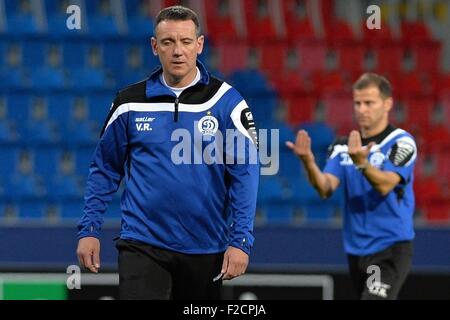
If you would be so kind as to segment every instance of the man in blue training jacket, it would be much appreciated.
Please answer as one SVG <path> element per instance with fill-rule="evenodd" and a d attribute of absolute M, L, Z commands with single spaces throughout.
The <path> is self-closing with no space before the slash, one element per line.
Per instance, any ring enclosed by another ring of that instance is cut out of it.
<path fill-rule="evenodd" d="M 376 74 L 367 73 L 361 76 L 353 86 L 354 116 L 361 130 L 351 132 L 349 137 L 339 139 L 330 147 L 328 160 L 322 173 L 316 164 L 311 149 L 311 139 L 304 130 L 298 132 L 295 144 L 291 142 L 286 143 L 301 160 L 307 172 L 311 183 L 322 197 L 329 197 L 341 183 L 344 189 L 345 200 L 343 233 L 344 237 L 344 248 L 347 253 L 351 278 L 359 299 L 396 299 L 409 271 L 412 257 L 412 241 L 414 237 L 413 220 L 414 207 L 413 172 L 417 154 L 416 144 L 413 137 L 405 131 L 389 124 L 389 113 L 393 106 L 392 89 L 387 79 Z"/>
<path fill-rule="evenodd" d="M 151 40 L 153 52 L 160 58 L 161 66 L 144 81 L 131 85 L 118 93 L 107 118 L 91 164 L 86 188 L 84 214 L 79 224 L 77 255 L 81 265 L 96 273 L 100 267 L 100 243 L 98 239 L 107 206 L 123 178 L 126 186 L 121 199 L 122 219 L 120 237 L 116 244 L 119 252 L 120 299 L 219 299 L 222 281 L 240 276 L 246 271 L 253 242 L 253 222 L 255 213 L 259 174 L 256 128 L 250 109 L 239 93 L 228 84 L 211 76 L 197 57 L 203 50 L 204 38 L 200 33 L 199 21 L 195 12 L 180 5 L 163 9 L 156 18 L 154 36 Z"/>

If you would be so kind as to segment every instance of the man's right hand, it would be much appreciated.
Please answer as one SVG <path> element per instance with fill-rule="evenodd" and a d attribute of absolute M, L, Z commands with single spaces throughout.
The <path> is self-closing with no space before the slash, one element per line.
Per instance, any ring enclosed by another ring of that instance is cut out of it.
<path fill-rule="evenodd" d="M 77 254 L 80 266 L 84 267 L 92 272 L 97 273 L 100 267 L 100 242 L 97 238 L 91 237 L 86 237 L 80 239 L 78 243 Z"/>
<path fill-rule="evenodd" d="M 314 162 L 315 159 L 311 149 L 311 139 L 308 134 L 305 130 L 300 130 L 297 134 L 295 144 L 290 141 L 286 142 L 287 147 L 291 149 L 294 153 L 296 155 L 306 164 L 309 163 Z"/>

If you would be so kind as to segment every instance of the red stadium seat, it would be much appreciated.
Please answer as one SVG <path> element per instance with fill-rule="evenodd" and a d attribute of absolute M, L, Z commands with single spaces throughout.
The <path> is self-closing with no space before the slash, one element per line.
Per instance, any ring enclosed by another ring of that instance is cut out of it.
<path fill-rule="evenodd" d="M 433 111 L 434 106 L 434 102 L 432 97 L 426 96 L 412 96 L 404 100 L 405 105 L 406 117 L 405 119 L 407 123 L 416 125 L 420 128 L 426 128 L 430 126 L 431 122 L 431 115 Z"/>
<path fill-rule="evenodd" d="M 367 28 L 365 20 L 364 23 L 361 27 L 363 34 L 364 41 L 366 46 L 373 47 L 379 47 L 384 44 L 386 43 L 390 43 L 394 40 L 392 34 L 391 30 L 388 24 L 384 23 L 381 29 L 371 29 Z"/>
<path fill-rule="evenodd" d="M 298 96 L 292 96 L 285 100 L 287 106 L 288 114 L 288 118 L 287 120 L 289 125 L 296 126 L 305 122 L 309 122 L 313 121 L 313 118 L 316 104 L 316 100 L 311 96 L 296 95 Z"/>
<path fill-rule="evenodd" d="M 310 19 L 310 15 L 307 14 L 307 1 L 285 0 L 280 2 L 282 7 L 284 20 L 285 21 L 286 35 L 288 41 L 293 42 L 300 40 L 312 40 L 316 38 L 314 28 Z"/>
<path fill-rule="evenodd" d="M 222 73 L 226 75 L 238 70 L 242 70 L 246 68 L 249 54 L 249 45 L 242 43 L 238 43 L 225 42 L 217 44 L 217 51 L 218 49 L 220 63 L 219 64 L 219 68 Z"/>
<path fill-rule="evenodd" d="M 327 48 L 324 42 L 320 41 L 306 41 L 298 43 L 298 51 L 300 58 L 300 71 L 307 73 L 319 70 L 324 70 L 326 61 L 327 52 Z"/>
<path fill-rule="evenodd" d="M 351 73 L 361 73 L 365 66 L 364 65 L 365 60 L 366 48 L 362 43 L 352 43 L 344 44 L 337 46 L 337 50 L 339 61 L 339 68 L 344 71 L 347 71 Z"/>
<path fill-rule="evenodd" d="M 433 203 L 437 201 L 443 197 L 442 193 L 442 189 L 438 179 L 433 176 L 427 176 L 423 177 L 417 176 L 414 182 L 414 187 L 416 203 L 418 207 L 424 207 Z"/>
<path fill-rule="evenodd" d="M 167 7 L 176 5 L 180 5 L 184 2 L 181 0 L 164 0 L 162 1 L 163 7 Z"/>
<path fill-rule="evenodd" d="M 417 21 L 413 22 L 407 21 L 401 22 L 402 40 L 409 45 L 411 45 L 432 40 L 431 34 L 428 28 L 424 22 Z"/>
<path fill-rule="evenodd" d="M 375 53 L 377 61 L 377 65 L 376 70 L 382 73 L 398 73 L 402 71 L 403 67 L 404 49 L 401 44 L 397 43 L 392 43 L 390 44 L 384 44 L 383 46 L 375 48 Z"/>
<path fill-rule="evenodd" d="M 305 85 L 304 80 L 300 73 L 296 70 L 286 71 L 288 72 L 278 73 L 274 73 L 270 74 L 271 84 L 272 86 L 277 92 L 281 97 L 287 97 L 292 95 L 298 93 L 305 91 Z"/>
<path fill-rule="evenodd" d="M 346 89 L 346 82 L 341 72 L 337 71 L 330 72 L 316 71 L 311 76 L 312 84 L 313 82 L 314 91 L 318 96 L 325 92 L 330 92 L 330 91 L 334 92 Z"/>
<path fill-rule="evenodd" d="M 448 200 L 446 202 L 443 198 L 442 200 L 427 205 L 422 208 L 424 211 L 424 216 L 426 220 L 428 223 L 439 224 L 446 224 L 450 222 L 450 204 Z"/>
<path fill-rule="evenodd" d="M 325 110 L 325 122 L 335 129 L 339 134 L 348 135 L 350 131 L 354 126 L 353 115 L 353 101 L 351 92 L 342 91 L 340 92 L 333 92 L 325 93 L 322 99 Z"/>
<path fill-rule="evenodd" d="M 448 182 L 450 179 L 450 150 L 442 150 L 442 151 L 435 154 L 437 172 L 439 173 L 439 177 L 443 180 Z"/>
<path fill-rule="evenodd" d="M 427 129 L 428 130 L 423 130 L 423 139 L 424 141 L 422 149 L 424 149 L 429 152 L 433 152 L 434 153 L 443 150 L 450 150 L 450 130 L 447 123 L 443 122 L 445 123 L 439 124 L 434 124 Z M 417 141 L 417 136 L 416 139 Z"/>
<path fill-rule="evenodd" d="M 415 165 L 414 171 L 414 175 L 416 180 L 424 176 L 425 166 L 425 157 L 426 157 L 424 152 L 420 147 L 418 144 L 419 153 L 418 151 L 418 153 Z M 416 136 L 416 143 L 419 144 Z"/>
<path fill-rule="evenodd" d="M 411 48 L 415 61 L 416 70 L 422 72 L 431 72 L 435 73 L 441 71 L 441 60 L 442 46 L 440 42 L 434 41 L 429 41 L 416 44 Z"/>
<path fill-rule="evenodd" d="M 443 95 L 444 96 L 450 93 L 450 74 L 430 73 L 425 73 L 424 76 L 426 78 L 426 82 L 429 88 L 431 93 L 437 96 Z"/>
<path fill-rule="evenodd" d="M 275 74 L 283 71 L 284 69 L 286 60 L 287 60 L 288 49 L 287 45 L 280 43 L 281 44 L 265 45 L 260 46 L 261 59 L 260 68 L 268 74 Z"/>
<path fill-rule="evenodd" d="M 229 7 L 230 3 L 225 1 L 221 2 L 218 0 L 210 0 L 208 1 L 203 1 L 204 5 L 206 17 L 206 22 L 208 35 L 213 39 L 230 40 L 238 38 L 237 30 L 234 22 L 231 8 Z M 224 7 L 220 7 L 221 4 Z"/>
<path fill-rule="evenodd" d="M 449 90 L 449 91 L 443 93 L 440 98 L 440 102 L 442 106 L 444 115 L 444 123 L 450 123 L 450 91 L 449 87 L 446 89 Z"/>
<path fill-rule="evenodd" d="M 245 18 L 247 29 L 247 38 L 250 42 L 258 44 L 270 40 L 274 40 L 279 38 L 274 22 L 273 14 L 274 12 L 272 6 L 277 4 L 273 2 L 268 0 L 247 0 L 243 1 L 245 13 Z"/>
<path fill-rule="evenodd" d="M 355 36 L 351 27 L 347 22 L 335 20 L 325 24 L 326 40 L 328 45 L 333 46 L 339 45 L 341 43 L 346 43 L 355 41 Z"/>
<path fill-rule="evenodd" d="M 417 72 L 399 73 L 392 72 L 386 75 L 387 78 L 391 83 L 393 90 L 394 99 L 397 99 L 401 100 L 413 96 L 428 94 L 430 93 L 430 90 L 426 88 L 424 84 L 424 80 L 422 79 L 422 75 Z"/>

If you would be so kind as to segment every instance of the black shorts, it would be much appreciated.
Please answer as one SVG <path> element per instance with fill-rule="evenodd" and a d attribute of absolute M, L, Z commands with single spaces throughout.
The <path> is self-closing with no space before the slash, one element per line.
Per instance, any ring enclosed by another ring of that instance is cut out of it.
<path fill-rule="evenodd" d="M 400 290 L 409 272 L 412 260 L 413 246 L 412 241 L 399 242 L 391 246 L 380 252 L 366 256 L 360 256 L 348 255 L 349 268 L 350 272 L 350 276 L 356 291 L 358 298 L 364 300 L 383 299 L 393 300 L 397 299 Z"/>
<path fill-rule="evenodd" d="M 141 242 L 120 239 L 115 245 L 119 252 L 119 293 L 120 299 L 159 300 L 173 299 L 178 300 L 221 299 L 222 280 L 212 281 L 221 271 L 224 253 L 212 254 L 190 255 L 162 249 Z"/>

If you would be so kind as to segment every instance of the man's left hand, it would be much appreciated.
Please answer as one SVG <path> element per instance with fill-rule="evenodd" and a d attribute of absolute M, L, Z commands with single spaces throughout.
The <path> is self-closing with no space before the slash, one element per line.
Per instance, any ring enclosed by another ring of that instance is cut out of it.
<path fill-rule="evenodd" d="M 231 246 L 225 251 L 224 258 L 222 268 L 223 280 L 230 280 L 234 278 L 244 274 L 247 268 L 249 261 L 249 256 L 243 251 L 237 248 Z"/>

